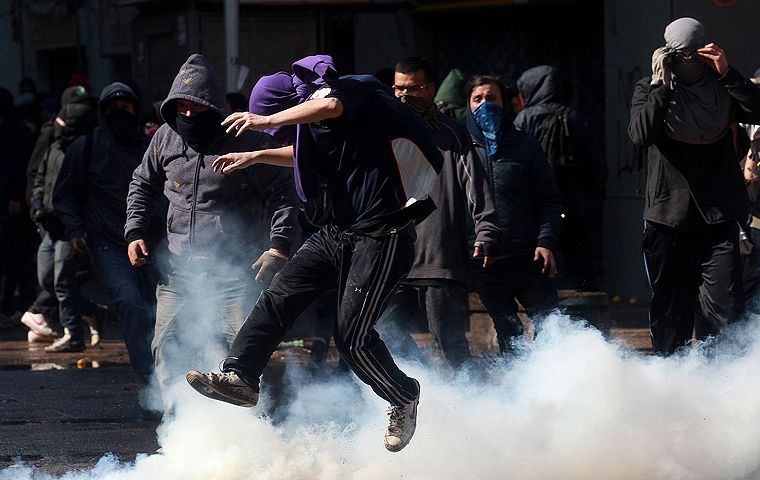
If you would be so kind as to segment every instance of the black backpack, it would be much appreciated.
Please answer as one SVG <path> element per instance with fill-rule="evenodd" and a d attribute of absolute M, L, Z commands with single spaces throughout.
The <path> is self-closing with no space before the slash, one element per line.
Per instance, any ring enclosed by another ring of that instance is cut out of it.
<path fill-rule="evenodd" d="M 571 113 L 570 109 L 566 107 L 561 107 L 550 116 L 546 123 L 546 127 L 541 133 L 538 140 L 544 152 L 549 163 L 553 166 L 577 166 L 573 144 L 570 115 Z"/>

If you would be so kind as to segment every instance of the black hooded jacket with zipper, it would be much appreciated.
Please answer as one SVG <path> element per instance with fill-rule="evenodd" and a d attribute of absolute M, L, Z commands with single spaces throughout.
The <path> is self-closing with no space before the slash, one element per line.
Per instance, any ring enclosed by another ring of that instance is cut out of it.
<path fill-rule="evenodd" d="M 224 153 L 253 151 L 277 146 L 272 138 L 265 133 L 247 131 L 238 137 L 226 135 L 209 148 L 209 154 L 194 151 L 176 131 L 176 99 L 186 99 L 205 106 L 224 117 L 226 101 L 219 83 L 204 57 L 196 54 L 191 56 L 181 68 L 160 111 L 166 123 L 156 132 L 140 165 L 134 172 L 127 197 L 127 219 L 123 235 L 129 241 L 142 238 L 149 224 L 149 217 L 154 200 L 164 195 L 169 201 L 165 232 L 170 253 L 180 257 L 195 255 L 217 256 L 244 261 L 255 259 L 264 250 L 271 247 L 289 254 L 297 234 L 297 204 L 291 172 L 287 169 L 259 164 L 225 175 L 212 171 L 212 162 Z"/>
<path fill-rule="evenodd" d="M 731 129 L 719 140 L 710 144 L 688 144 L 674 140 L 665 134 L 665 116 L 673 91 L 666 85 L 650 85 L 652 77 L 645 77 L 636 84 L 633 95 L 629 127 L 629 135 L 634 144 L 640 147 L 647 147 L 647 180 L 644 215 L 643 219 L 668 226 L 692 228 L 701 224 L 714 224 L 730 220 L 745 220 L 749 212 L 749 203 Z M 760 88 L 741 76 L 735 69 L 731 68 L 718 82 L 724 86 L 734 102 L 736 114 L 734 120 L 750 124 L 760 124 Z"/>

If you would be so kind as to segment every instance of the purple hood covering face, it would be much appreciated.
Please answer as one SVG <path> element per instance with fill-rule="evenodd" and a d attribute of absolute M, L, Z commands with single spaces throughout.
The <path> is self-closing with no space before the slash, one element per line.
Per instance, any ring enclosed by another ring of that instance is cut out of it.
<path fill-rule="evenodd" d="M 249 104 L 249 112 L 260 115 L 271 115 L 295 106 L 307 100 L 315 91 L 338 77 L 332 57 L 325 55 L 314 55 L 298 60 L 292 65 L 293 73 L 279 72 L 261 78 L 252 89 Z M 295 144 L 294 175 L 298 197 L 305 202 L 317 190 L 317 176 L 313 166 L 306 158 L 308 154 L 301 149 L 298 141 L 302 125 L 288 125 L 266 129 L 265 132 L 271 135 L 278 141 L 285 144 Z"/>

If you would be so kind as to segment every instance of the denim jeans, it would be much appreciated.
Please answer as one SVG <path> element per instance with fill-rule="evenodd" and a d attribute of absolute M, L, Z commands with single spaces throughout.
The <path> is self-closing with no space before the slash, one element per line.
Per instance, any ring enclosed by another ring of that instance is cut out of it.
<path fill-rule="evenodd" d="M 155 331 L 152 344 L 156 375 L 163 390 L 184 378 L 187 371 L 201 366 L 212 367 L 222 357 L 232 342 L 265 285 L 255 282 L 253 272 L 248 265 L 227 265 L 218 259 L 204 258 L 187 258 L 171 257 L 170 270 L 157 287 L 157 311 Z"/>
<path fill-rule="evenodd" d="M 158 275 L 152 263 L 136 269 L 130 264 L 125 247 L 120 247 L 88 237 L 95 265 L 108 289 L 111 300 L 117 311 L 121 333 L 127 346 L 131 365 L 134 371 L 141 375 L 149 375 L 154 368 L 150 349 L 150 340 L 153 335 L 155 316 L 155 291 Z"/>
<path fill-rule="evenodd" d="M 37 273 L 39 285 L 48 292 L 53 292 L 58 302 L 59 320 L 62 326 L 68 329 L 73 338 L 81 341 L 84 331 L 81 316 L 85 302 L 81 296 L 79 288 L 79 283 L 76 276 L 79 262 L 67 240 L 53 240 L 48 232 L 46 233 L 38 249 L 37 256 Z"/>

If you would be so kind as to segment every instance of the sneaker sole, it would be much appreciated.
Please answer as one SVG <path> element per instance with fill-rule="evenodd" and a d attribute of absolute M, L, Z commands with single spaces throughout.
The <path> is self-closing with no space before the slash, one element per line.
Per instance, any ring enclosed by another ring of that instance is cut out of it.
<path fill-rule="evenodd" d="M 49 353 L 75 353 L 84 351 L 87 348 L 84 346 L 80 346 L 82 347 L 78 347 L 59 349 L 54 349 L 47 347 L 46 346 L 44 350 Z"/>
<path fill-rule="evenodd" d="M 47 337 L 58 337 L 52 329 L 48 326 L 46 330 L 34 321 L 29 319 L 22 316 L 21 321 L 29 330 L 40 336 Z"/>
<path fill-rule="evenodd" d="M 252 402 L 246 401 L 242 401 L 236 398 L 230 397 L 214 389 L 212 384 L 208 384 L 203 376 L 198 373 L 192 371 L 187 373 L 186 378 L 187 381 L 190 386 L 199 393 L 211 399 L 228 403 L 241 407 L 248 408 L 254 407 L 257 403 L 257 401 Z"/>
<path fill-rule="evenodd" d="M 415 378 L 414 380 L 417 385 L 418 389 L 418 396 L 414 403 L 414 427 L 412 430 L 408 440 L 404 443 L 397 446 L 391 446 L 384 442 L 385 448 L 389 451 L 394 453 L 400 451 L 408 445 L 413 437 L 416 431 L 417 419 L 417 409 L 419 402 L 421 389 L 418 381 Z"/>

